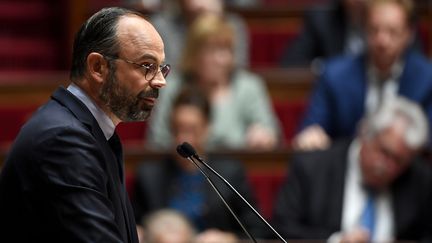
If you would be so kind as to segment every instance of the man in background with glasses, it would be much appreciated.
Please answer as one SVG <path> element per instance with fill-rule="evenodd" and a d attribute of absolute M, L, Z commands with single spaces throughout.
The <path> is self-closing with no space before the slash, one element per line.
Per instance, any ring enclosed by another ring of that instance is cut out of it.
<path fill-rule="evenodd" d="M 133 121 L 143 121 L 148 118 L 157 99 L 159 90 L 166 85 L 165 79 L 170 69 L 169 65 L 162 65 L 165 57 L 163 41 L 155 28 L 138 13 L 119 8 L 106 8 L 93 15 L 81 28 L 75 37 L 70 77 L 72 82 L 67 89 L 60 87 L 52 96 L 50 101 L 39 109 L 21 130 L 7 158 L 0 177 L 0 242 L 137 242 L 136 227 L 132 211 L 125 188 L 121 143 L 114 129 L 120 122 Z"/>

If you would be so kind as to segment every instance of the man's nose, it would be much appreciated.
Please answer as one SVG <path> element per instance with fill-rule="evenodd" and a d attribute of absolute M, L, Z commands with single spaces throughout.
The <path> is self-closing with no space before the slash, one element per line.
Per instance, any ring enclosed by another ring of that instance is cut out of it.
<path fill-rule="evenodd" d="M 153 80 L 150 81 L 150 86 L 153 88 L 159 89 L 165 87 L 166 85 L 166 80 L 164 76 L 163 76 L 161 72 L 158 72 L 158 73 Z"/>

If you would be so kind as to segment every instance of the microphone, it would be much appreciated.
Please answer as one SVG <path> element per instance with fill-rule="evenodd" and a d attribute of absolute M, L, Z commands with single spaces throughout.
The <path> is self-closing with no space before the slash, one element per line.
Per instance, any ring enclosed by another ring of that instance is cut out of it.
<path fill-rule="evenodd" d="M 211 186 L 215 191 L 224 204 L 239 224 L 248 237 L 255 243 L 257 243 L 256 239 L 253 237 L 243 224 L 238 217 L 234 212 L 226 201 L 226 200 L 221 193 L 214 183 L 210 178 L 206 172 L 197 164 L 193 158 L 194 156 L 198 157 L 193 147 L 189 144 L 185 142 L 181 145 L 178 145 L 176 149 L 179 155 L 191 161 L 200 171 L 205 177 Z"/>
<path fill-rule="evenodd" d="M 257 212 L 255 208 L 231 185 L 228 181 L 211 167 L 202 159 L 198 155 L 192 145 L 186 142 L 181 143 L 183 144 L 177 146 L 177 152 L 183 157 L 193 162 L 205 176 L 209 182 L 216 191 L 235 218 L 249 237 L 256 243 L 255 239 L 254 239 L 242 224 L 238 218 L 228 205 L 225 200 L 206 173 L 193 159 L 194 158 L 197 160 L 225 183 L 237 196 L 241 198 L 246 205 L 253 211 L 255 215 L 259 217 L 262 222 L 276 235 L 278 239 L 285 243 L 287 243 L 279 233 L 265 220 L 261 214 Z"/>

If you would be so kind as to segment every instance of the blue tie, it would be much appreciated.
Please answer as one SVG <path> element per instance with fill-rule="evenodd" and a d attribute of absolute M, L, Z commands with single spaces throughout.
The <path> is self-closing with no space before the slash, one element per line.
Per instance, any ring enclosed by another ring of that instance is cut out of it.
<path fill-rule="evenodd" d="M 373 234 L 374 236 L 376 210 L 375 205 L 375 195 L 371 193 L 368 193 L 368 197 L 361 218 L 361 225 L 366 229 L 369 231 L 370 238 L 370 242 L 373 238 Z"/>

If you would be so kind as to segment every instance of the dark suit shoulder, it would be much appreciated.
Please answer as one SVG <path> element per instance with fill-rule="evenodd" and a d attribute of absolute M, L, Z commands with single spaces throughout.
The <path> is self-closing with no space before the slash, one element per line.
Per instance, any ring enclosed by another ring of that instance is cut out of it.
<path fill-rule="evenodd" d="M 413 74 L 419 75 L 418 78 L 424 77 L 423 81 L 425 79 L 430 82 L 430 79 L 432 75 L 432 67 L 431 63 L 427 58 L 427 57 L 418 51 L 416 50 L 409 50 L 407 54 L 406 55 L 406 61 L 405 66 L 406 64 L 406 70 L 412 70 Z"/>
<path fill-rule="evenodd" d="M 332 75 L 336 76 L 341 74 L 342 73 L 352 72 L 353 69 L 357 69 L 360 67 L 364 67 L 365 57 L 364 55 L 341 55 L 329 59 L 325 62 L 323 70 L 323 73 L 328 75 Z"/>
<path fill-rule="evenodd" d="M 413 162 L 410 168 L 407 173 L 413 178 L 414 178 L 419 181 L 421 180 L 423 182 L 422 184 L 426 185 L 426 184 L 430 187 L 432 187 L 432 166 L 430 162 L 423 159 L 424 158 L 417 157 Z"/>
<path fill-rule="evenodd" d="M 314 6 L 306 11 L 305 12 L 305 19 L 313 23 L 317 27 L 321 26 L 322 27 L 335 22 L 335 21 L 339 21 L 343 20 L 343 15 L 338 7 L 334 5 L 325 4 L 322 4 Z M 332 28 L 335 26 L 329 26 L 328 27 Z"/>
<path fill-rule="evenodd" d="M 208 163 L 209 161 L 209 165 L 222 175 L 225 176 L 232 176 L 245 173 L 245 169 L 242 163 L 239 161 L 235 159 L 224 157 L 210 157 Z"/>
<path fill-rule="evenodd" d="M 316 151 L 304 152 L 299 152 L 294 154 L 290 166 L 296 171 L 301 171 L 312 176 L 317 173 L 323 174 L 325 170 L 326 171 L 330 171 L 336 168 L 345 167 L 347 156 L 347 151 L 351 141 L 345 140 L 335 142 L 329 149 Z"/>
<path fill-rule="evenodd" d="M 136 172 L 136 176 L 137 182 L 143 185 L 147 185 L 164 183 L 164 180 L 168 179 L 176 174 L 179 169 L 175 161 L 172 158 L 168 157 L 161 160 L 146 160 L 142 161 Z"/>

